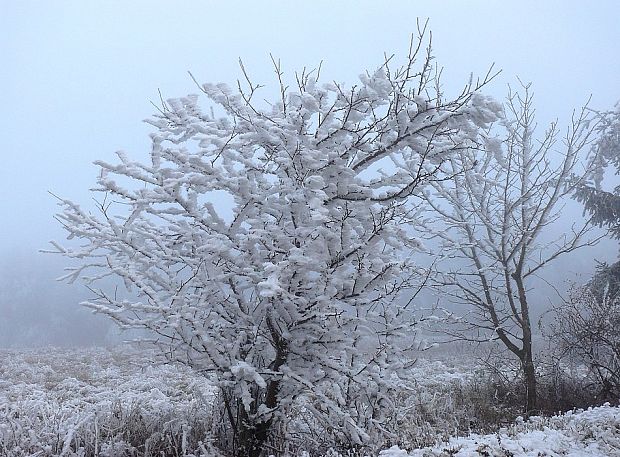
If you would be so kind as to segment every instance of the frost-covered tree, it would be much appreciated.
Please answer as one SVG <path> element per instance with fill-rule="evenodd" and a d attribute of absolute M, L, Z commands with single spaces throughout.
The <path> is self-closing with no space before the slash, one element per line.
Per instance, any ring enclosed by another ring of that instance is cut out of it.
<path fill-rule="evenodd" d="M 612 264 L 600 263 L 593 277 L 585 286 L 573 289 L 568 299 L 553 309 L 555 320 L 551 326 L 550 339 L 555 342 L 560 354 L 560 360 L 569 357 L 585 364 L 602 400 L 615 399 L 620 393 L 620 334 L 618 330 L 620 323 L 620 260 Z M 581 182 L 575 193 L 576 198 L 584 205 L 585 211 L 591 215 L 591 222 L 597 226 L 607 228 L 610 235 L 616 239 L 620 239 L 620 185 L 605 189 L 605 174 L 610 168 L 616 178 L 620 173 L 620 104 L 614 111 L 599 114 L 599 123 L 596 130 L 599 135 L 593 147 L 596 151 L 591 164 L 594 171 L 590 179 Z"/>
<path fill-rule="evenodd" d="M 600 401 L 615 401 L 620 394 L 620 329 L 620 293 L 606 286 L 603 290 L 598 290 L 590 285 L 573 289 L 567 300 L 552 309 L 555 318 L 549 328 L 548 338 L 553 341 L 558 354 L 558 360 L 562 362 L 575 361 L 587 369 L 587 377 Z"/>
<path fill-rule="evenodd" d="M 450 178 L 442 169 L 457 155 L 477 146 L 479 132 L 497 118 L 497 105 L 478 92 L 486 80 L 470 82 L 459 96 L 447 100 L 441 93 L 429 46 L 426 51 L 421 41 L 414 41 L 404 67 L 392 68 L 388 58 L 378 70 L 361 75 L 358 85 L 320 84 L 318 72 L 296 74 L 293 90 L 286 85 L 279 63 L 274 61 L 280 92 L 273 104 L 256 102 L 258 89 L 241 65 L 243 77 L 234 90 L 221 83 L 198 86 L 221 117 L 201 108 L 199 94 L 167 101 L 149 122 L 154 128 L 149 164 L 133 161 L 124 153 L 118 153 L 119 163 L 96 162 L 101 169 L 96 191 L 101 197 L 94 214 L 67 200 L 60 200 L 63 210 L 57 217 L 78 244 L 54 245 L 60 253 L 81 263 L 67 275 L 68 280 L 83 278 L 96 296 L 86 305 L 111 317 L 123 327 L 147 330 L 147 339 L 171 357 L 211 376 L 218 387 L 222 426 L 217 445 L 238 456 L 257 456 L 266 451 L 278 453 L 273 435 L 291 436 L 292 411 L 299 411 L 306 421 L 295 429 L 296 436 L 311 436 L 310 423 L 344 443 L 360 445 L 385 434 L 390 390 L 397 387 L 411 359 L 407 352 L 413 341 L 412 322 L 401 318 L 419 274 L 412 257 L 420 242 L 404 229 L 419 214 L 410 197 L 421 193 L 428 184 Z M 108 276 L 120 277 L 137 297 L 98 288 L 97 281 Z M 448 175 L 461 172 L 455 162 Z"/>
<path fill-rule="evenodd" d="M 429 236 L 441 243 L 441 251 L 436 260 L 437 274 L 434 279 L 441 298 L 446 302 L 465 306 L 465 312 L 448 312 L 447 334 L 457 339 L 480 342 L 498 340 L 519 359 L 522 369 L 526 398 L 525 411 L 529 413 L 536 410 L 536 375 L 533 357 L 531 313 L 532 299 L 531 281 L 548 264 L 594 240 L 589 237 L 589 224 L 575 222 L 565 227 L 554 240 L 551 236 L 557 231 L 552 225 L 560 218 L 565 201 L 583 181 L 589 172 L 582 165 L 583 153 L 589 150 L 594 123 L 590 123 L 589 112 L 584 108 L 575 114 L 563 140 L 558 142 L 559 129 L 556 123 L 551 124 L 542 137 L 536 138 L 532 92 L 527 84 L 521 93 L 510 92 L 506 105 L 505 117 L 491 129 L 482 150 L 463 149 L 445 161 L 446 173 L 467 170 L 449 181 L 434 180 L 425 195 L 432 216 L 419 223 Z"/>
<path fill-rule="evenodd" d="M 585 209 L 592 217 L 592 222 L 600 227 L 606 227 L 613 238 L 620 239 L 620 185 L 606 189 L 603 183 L 606 171 L 612 171 L 614 177 L 618 177 L 620 173 L 620 103 L 613 112 L 600 114 L 601 123 L 598 128 L 600 136 L 595 145 L 598 153 L 595 158 L 593 165 L 596 171 L 591 179 L 579 186 L 575 194 L 576 199 L 582 203 Z M 620 260 L 611 265 L 602 264 L 592 281 L 591 286 L 595 294 L 597 289 L 601 290 L 609 285 L 612 291 L 618 290 L 618 285 L 620 281 Z"/>
<path fill-rule="evenodd" d="M 603 188 L 604 173 L 606 169 L 614 168 L 614 176 L 620 175 L 620 104 L 615 111 L 600 115 L 601 122 L 598 128 L 600 136 L 595 145 L 598 152 L 593 164 L 597 172 L 593 175 L 593 179 L 583 183 L 578 188 L 576 194 L 577 199 L 583 203 L 586 211 L 592 215 L 592 222 L 600 226 L 608 227 L 615 238 L 620 238 L 620 184 L 609 190 Z"/>

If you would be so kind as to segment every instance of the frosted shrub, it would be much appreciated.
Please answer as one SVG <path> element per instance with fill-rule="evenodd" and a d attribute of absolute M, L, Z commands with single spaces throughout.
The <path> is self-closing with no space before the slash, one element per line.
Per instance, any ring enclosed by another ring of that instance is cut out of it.
<path fill-rule="evenodd" d="M 69 200 L 60 200 L 62 211 L 57 217 L 77 244 L 55 245 L 57 251 L 80 263 L 66 278 L 84 280 L 96 295 L 86 306 L 113 319 L 125 328 L 138 328 L 164 353 L 213 379 L 219 390 L 216 408 L 221 419 L 217 445 L 227 452 L 245 457 L 280 451 L 271 447 L 303 432 L 286 427 L 292 412 L 301 409 L 310 422 L 330 431 L 337 443 L 353 447 L 379 443 L 389 438 L 394 393 L 410 380 L 415 324 L 407 308 L 424 273 L 413 261 L 421 242 L 405 227 L 419 216 L 417 200 L 430 183 L 451 178 L 442 167 L 460 150 L 479 147 L 484 129 L 498 117 L 501 106 L 479 92 L 488 79 L 469 82 L 458 96 L 451 98 L 441 93 L 437 70 L 421 31 L 402 67 L 396 67 L 389 58 L 375 70 L 360 75 L 358 84 L 321 83 L 318 71 L 299 73 L 289 85 L 278 62 L 274 60 L 279 97 L 262 104 L 259 89 L 242 66 L 243 77 L 234 89 L 224 84 L 198 84 L 200 94 L 166 101 L 148 123 L 153 126 L 150 160 L 144 164 L 119 151 L 117 163 L 96 162 L 102 170 L 97 181 L 98 212 L 87 211 Z M 122 280 L 134 294 L 117 293 L 99 286 L 101 279 L 111 276 Z"/>
<path fill-rule="evenodd" d="M 128 355 L 97 350 L 70 351 L 55 350 L 47 352 L 0 352 L 0 401 L 0 455 L 10 457 L 31 455 L 48 456 L 92 456 L 97 455 L 115 457 L 126 455 L 154 456 L 159 455 L 184 455 L 200 448 L 199 443 L 205 439 L 210 422 L 210 411 L 212 388 L 188 369 L 164 364 L 149 366 L 143 361 L 137 366 Z"/>

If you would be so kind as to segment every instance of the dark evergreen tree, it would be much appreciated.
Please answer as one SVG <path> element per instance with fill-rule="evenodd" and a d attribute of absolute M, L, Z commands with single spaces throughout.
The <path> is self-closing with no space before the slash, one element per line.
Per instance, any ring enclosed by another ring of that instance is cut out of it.
<path fill-rule="evenodd" d="M 611 167 L 614 167 L 614 180 L 616 184 L 620 175 L 620 102 L 615 111 L 603 116 L 600 126 L 600 136 L 594 146 L 597 153 L 595 158 L 597 171 L 592 180 L 581 185 L 576 193 L 577 200 L 584 204 L 585 209 L 592 217 L 592 222 L 601 227 L 608 227 L 613 237 L 620 239 L 620 184 L 609 190 L 603 188 L 602 183 L 604 175 L 610 172 Z"/>
<path fill-rule="evenodd" d="M 577 191 L 575 196 L 584 206 L 586 212 L 591 215 L 593 223 L 599 226 L 608 228 L 611 236 L 620 240 L 620 186 L 618 179 L 620 175 L 620 102 L 614 112 L 603 114 L 600 126 L 600 136 L 594 146 L 597 153 L 595 157 L 597 171 L 592 180 L 580 186 Z M 597 271 L 589 285 L 594 295 L 600 298 L 605 293 L 615 296 L 620 293 L 620 260 L 612 264 L 602 263 L 597 267 Z M 610 189 L 603 189 L 603 179 L 607 173 L 607 180 L 610 180 L 609 172 L 614 174 L 612 182 L 615 186 Z"/>
<path fill-rule="evenodd" d="M 588 284 L 589 289 L 593 295 L 598 301 L 602 301 L 606 297 L 612 300 L 617 298 L 620 299 L 620 260 L 610 265 L 608 263 L 602 262 L 597 265 L 596 272 L 595 274 Z"/>

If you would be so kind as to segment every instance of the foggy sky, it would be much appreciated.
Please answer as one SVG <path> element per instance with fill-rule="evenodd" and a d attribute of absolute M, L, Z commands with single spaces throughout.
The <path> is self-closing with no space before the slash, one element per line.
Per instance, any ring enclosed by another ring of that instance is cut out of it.
<path fill-rule="evenodd" d="M 541 126 L 556 118 L 565 126 L 572 111 L 592 96 L 592 108 L 610 109 L 620 97 L 620 26 L 620 3 L 616 0 L 591 2 L 573 1 L 310 1 L 213 2 L 209 1 L 34 1 L 24 0 L 0 2 L 0 83 L 2 99 L 0 114 L 3 135 L 0 174 L 0 252 L 3 268 L 15 272 L 17 263 L 36 282 L 18 286 L 27 291 L 54 290 L 58 313 L 69 315 L 83 295 L 77 288 L 53 284 L 52 278 L 61 275 L 64 260 L 36 253 L 52 239 L 62 241 L 65 235 L 53 218 L 57 206 L 49 192 L 86 204 L 97 174 L 93 161 L 99 159 L 114 161 L 113 152 L 122 148 L 132 157 L 148 157 L 150 128 L 141 121 L 153 113 L 159 89 L 165 98 L 181 96 L 198 91 L 187 74 L 189 69 L 200 82 L 235 82 L 240 75 L 237 60 L 241 57 L 255 82 L 274 85 L 269 53 L 280 59 L 287 74 L 323 62 L 323 79 L 355 83 L 359 73 L 379 67 L 385 52 L 404 56 L 417 18 L 430 18 L 435 57 L 444 68 L 443 83 L 448 94 L 460 90 L 471 73 L 483 76 L 491 63 L 504 72 L 486 90 L 501 99 L 517 78 L 533 82 L 538 118 Z M 26 316 L 6 313 L 21 303 L 11 295 L 6 277 L 0 281 L 0 329 L 17 328 Z M 27 297 L 28 309 L 37 310 L 46 294 Z M 618 252 L 598 250 L 595 255 L 612 259 Z M 564 265 L 579 270 L 579 262 L 571 259 Z"/>

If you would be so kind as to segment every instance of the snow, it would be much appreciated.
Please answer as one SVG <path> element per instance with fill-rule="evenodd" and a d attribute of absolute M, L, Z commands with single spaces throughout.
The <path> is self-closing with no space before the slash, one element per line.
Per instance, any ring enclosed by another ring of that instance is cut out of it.
<path fill-rule="evenodd" d="M 95 162 L 102 170 L 95 189 L 98 211 L 90 213 L 70 201 L 61 200 L 58 219 L 74 242 L 67 248 L 54 244 L 58 252 L 80 264 L 66 279 L 84 281 L 95 295 L 84 305 L 128 328 L 144 330 L 138 334 L 199 372 L 210 372 L 241 412 L 224 417 L 240 437 L 242 427 L 269 422 L 269 428 L 287 437 L 288 417 L 296 407 L 317 416 L 311 419 L 323 427 L 315 440 L 327 435 L 336 440 L 379 444 L 386 437 L 385 424 L 393 420 L 392 405 L 409 380 L 406 369 L 413 361 L 415 320 L 400 320 L 402 303 L 424 278 L 415 259 L 419 244 L 403 227 L 420 213 L 414 196 L 445 173 L 438 163 L 481 141 L 483 129 L 498 119 L 498 104 L 468 89 L 452 100 L 441 97 L 431 79 L 431 56 L 418 72 L 411 58 L 402 70 L 390 71 L 384 61 L 376 71 L 361 76 L 361 85 L 320 84 L 315 77 L 303 78 L 294 90 L 283 88 L 278 101 L 264 104 L 250 99 L 254 89 L 232 89 L 224 84 L 205 84 L 200 98 L 194 95 L 168 100 L 149 122 L 153 126 L 151 160 L 145 165 L 119 151 L 117 163 Z M 108 291 L 102 280 L 111 276 L 127 285 L 127 290 Z M 204 109 L 213 106 L 225 117 L 216 118 Z M 422 93 L 429 100 L 409 99 Z M 267 395 L 268 388 L 278 392 L 277 396 Z"/>
<path fill-rule="evenodd" d="M 93 455 L 97 447 L 100 456 L 134 455 L 136 447 L 143 446 L 159 456 L 158 450 L 170 452 L 168 445 L 193 430 L 191 443 L 185 445 L 187 451 L 198 446 L 197 440 L 204 438 L 214 391 L 205 378 L 185 367 L 158 362 L 155 353 L 138 351 L 125 348 L 110 351 L 103 349 L 63 349 L 47 348 L 43 350 L 0 351 L 0 455 L 8 457 L 29 456 L 66 456 Z"/>
<path fill-rule="evenodd" d="M 591 457 L 605 457 L 620 456 L 620 408 L 607 405 L 582 411 L 571 412 L 550 418 L 534 417 L 527 421 L 519 420 L 512 426 L 500 429 L 497 433 L 485 435 L 472 434 L 466 437 L 454 438 L 438 445 L 408 452 L 396 446 L 380 452 L 379 457 L 458 457 L 491 456 L 527 457 L 550 456 Z"/>
<path fill-rule="evenodd" d="M 183 366 L 163 362 L 154 351 L 141 351 L 121 347 L 113 350 L 99 349 L 57 349 L 0 351 L 0 455 L 10 457 L 37 455 L 49 457 L 63 455 L 69 457 L 88 455 L 97 447 L 101 456 L 140 455 L 218 456 L 208 443 L 212 427 L 218 425 L 211 409 L 215 391 L 205 377 Z M 365 454 L 369 457 L 521 457 L 558 456 L 609 457 L 620 456 L 620 408 L 608 405 L 549 418 L 535 417 L 527 421 L 519 419 L 512 425 L 487 435 L 477 434 L 448 438 L 450 415 L 467 414 L 452 396 L 459 391 L 461 395 L 469 382 L 480 382 L 480 373 L 471 367 L 471 360 L 465 356 L 442 362 L 420 359 L 411 372 L 416 388 L 408 394 L 407 403 L 401 405 L 402 417 L 397 418 L 404 426 L 398 439 L 401 445 Z M 238 363 L 230 370 L 243 379 L 264 382 L 249 364 Z M 414 443 L 422 436 L 443 441 L 432 446 L 417 449 Z M 299 452 L 291 454 L 318 457 L 316 453 Z M 340 457 L 336 452 L 325 455 Z"/>

